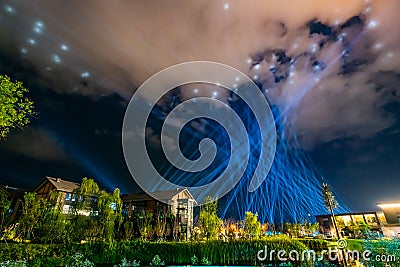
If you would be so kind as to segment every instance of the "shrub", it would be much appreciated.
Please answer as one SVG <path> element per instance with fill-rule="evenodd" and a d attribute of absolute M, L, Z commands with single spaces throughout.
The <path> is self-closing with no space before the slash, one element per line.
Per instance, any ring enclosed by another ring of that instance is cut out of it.
<path fill-rule="evenodd" d="M 0 267 L 25 267 L 27 266 L 25 261 L 5 261 L 0 263 Z"/>
<path fill-rule="evenodd" d="M 191 258 L 191 263 L 192 265 L 196 265 L 200 262 L 199 261 L 196 255 L 193 255 Z"/>
<path fill-rule="evenodd" d="M 162 259 L 158 256 L 160 255 L 155 255 L 150 264 L 150 266 L 161 266 L 165 265 L 165 262 L 161 260 Z"/>
<path fill-rule="evenodd" d="M 92 267 L 96 266 L 92 262 L 85 258 L 83 254 L 79 252 L 77 252 L 70 258 L 69 262 L 70 263 L 65 266 L 68 267 Z"/>
<path fill-rule="evenodd" d="M 212 264 L 210 260 L 206 257 L 203 257 L 201 260 L 201 264 L 204 265 L 211 265 Z"/>
<path fill-rule="evenodd" d="M 117 265 L 114 265 L 114 267 L 136 267 L 140 266 L 140 261 L 137 262 L 136 260 L 132 261 L 128 261 L 125 257 L 124 259 L 122 259 L 121 263 Z"/>

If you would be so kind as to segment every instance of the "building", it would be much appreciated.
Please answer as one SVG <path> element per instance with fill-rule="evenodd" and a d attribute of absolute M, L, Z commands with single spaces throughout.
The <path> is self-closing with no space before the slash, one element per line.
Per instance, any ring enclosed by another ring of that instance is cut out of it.
<path fill-rule="evenodd" d="M 8 221 L 12 222 L 17 218 L 22 207 L 23 196 L 25 192 L 24 190 L 6 185 L 0 185 L 0 192 L 6 196 L 9 201 L 11 201 L 9 212 L 11 214 Z"/>
<path fill-rule="evenodd" d="M 184 235 L 184 239 L 190 238 L 190 234 L 193 226 L 193 207 L 196 202 L 194 198 L 190 193 L 188 189 L 178 189 L 174 190 L 160 191 L 153 192 L 151 197 L 145 193 L 140 193 L 125 195 L 121 196 L 124 204 L 124 211 L 126 216 L 131 216 L 138 212 L 145 211 L 149 211 L 154 214 L 160 212 L 173 215 L 177 219 L 180 226 L 180 233 Z"/>
<path fill-rule="evenodd" d="M 385 217 L 385 222 L 384 220 L 382 230 L 385 236 L 392 237 L 400 237 L 400 202 L 389 202 L 385 203 L 379 203 L 378 206 L 382 211 L 381 216 Z"/>
<path fill-rule="evenodd" d="M 371 231 L 381 232 L 381 225 L 385 222 L 385 217 L 380 214 L 376 212 L 361 212 L 359 213 L 349 213 L 335 214 L 335 217 L 337 224 L 342 236 L 351 236 L 355 234 L 352 231 L 352 226 L 358 225 L 360 223 L 364 223 L 369 226 Z M 336 233 L 332 219 L 332 217 L 329 213 L 328 215 L 319 215 L 315 217 L 320 226 L 320 230 L 325 236 L 332 237 L 336 237 Z"/>
<path fill-rule="evenodd" d="M 61 179 L 61 178 L 46 177 L 36 188 L 33 192 L 36 192 L 37 196 L 45 199 L 50 201 L 50 192 L 55 191 L 60 192 L 60 198 L 58 199 L 58 203 L 54 203 L 57 205 L 60 205 L 61 209 L 64 214 L 68 214 L 70 211 L 70 207 L 73 201 L 75 201 L 75 196 L 73 193 L 81 184 L 77 183 Z M 86 215 L 85 213 L 81 215 Z"/>

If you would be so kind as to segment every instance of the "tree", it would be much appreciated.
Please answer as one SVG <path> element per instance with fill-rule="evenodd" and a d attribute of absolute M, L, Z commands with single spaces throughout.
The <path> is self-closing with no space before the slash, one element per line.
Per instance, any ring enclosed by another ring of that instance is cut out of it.
<path fill-rule="evenodd" d="M 43 218 L 46 208 L 48 204 L 44 198 L 36 198 L 36 193 L 32 192 L 33 193 L 29 192 L 24 194 L 24 196 L 21 216 L 19 220 L 18 231 L 18 238 L 25 238 L 29 239 L 34 238 L 34 230 L 36 230 L 38 226 L 39 221 Z"/>
<path fill-rule="evenodd" d="M 119 226 L 122 221 L 122 217 L 121 213 L 122 209 L 122 201 L 120 197 L 120 191 L 117 187 L 112 194 L 110 194 L 104 191 L 99 191 L 98 198 L 99 220 L 101 234 L 104 239 L 110 242 L 114 239 L 115 228 Z"/>
<path fill-rule="evenodd" d="M 33 101 L 26 97 L 25 95 L 29 90 L 23 86 L 21 82 L 18 81 L 12 82 L 8 76 L 0 75 L 0 139 L 3 139 L 7 136 L 11 129 L 17 127 L 22 128 L 30 122 L 29 115 L 34 114 L 33 109 Z"/>
<path fill-rule="evenodd" d="M 81 183 L 79 187 L 73 192 L 75 196 L 75 202 L 74 200 L 71 206 L 72 208 L 72 213 L 76 215 L 80 213 L 91 213 L 93 210 L 93 203 L 95 198 L 96 198 L 99 191 L 99 187 L 98 184 L 93 180 L 95 179 L 91 179 L 84 177 L 86 178 L 83 178 Z"/>
<path fill-rule="evenodd" d="M 336 219 L 334 213 L 334 209 L 337 209 L 338 207 L 338 203 L 335 199 L 333 194 L 328 184 L 327 183 L 323 183 L 322 186 L 322 194 L 324 202 L 325 207 L 328 209 L 331 214 L 332 219 L 337 236 L 338 240 L 341 237 L 340 234 L 337 224 Z"/>
<path fill-rule="evenodd" d="M 207 240 L 212 239 L 216 239 L 217 237 L 218 229 L 222 224 L 222 220 L 218 217 L 217 212 L 217 208 L 218 202 L 216 198 L 214 201 L 214 199 L 210 197 L 206 197 L 205 199 L 205 203 L 201 208 L 200 214 L 199 217 L 200 225 L 205 236 Z"/>
<path fill-rule="evenodd" d="M 62 192 L 53 190 L 50 194 L 49 202 L 44 207 L 43 217 L 39 221 L 37 240 L 38 239 L 43 242 L 48 243 L 66 243 L 69 239 L 66 230 L 66 217 L 62 210 L 62 206 L 60 205 L 62 196 Z"/>
<path fill-rule="evenodd" d="M 248 237 L 250 239 L 259 238 L 261 233 L 261 225 L 259 221 L 258 220 L 258 215 L 257 213 L 253 214 L 253 213 L 249 211 L 250 212 L 246 212 L 246 215 L 244 225 L 244 232 L 247 238 Z"/>
<path fill-rule="evenodd" d="M 341 237 L 336 221 L 334 213 L 334 209 L 337 209 L 339 205 L 338 206 L 338 202 L 335 199 L 333 194 L 328 184 L 326 183 L 322 183 L 322 194 L 324 202 L 325 207 L 330 211 L 335 230 L 336 230 L 337 238 L 340 239 Z M 347 262 L 345 257 L 343 257 L 343 265 L 347 267 Z"/>
<path fill-rule="evenodd" d="M 153 220 L 153 214 L 151 211 L 145 210 L 141 210 L 143 211 L 139 211 L 136 215 L 136 220 L 139 230 L 141 238 L 145 240 L 149 239 L 152 236 L 153 232 L 153 224 L 152 226 Z"/>

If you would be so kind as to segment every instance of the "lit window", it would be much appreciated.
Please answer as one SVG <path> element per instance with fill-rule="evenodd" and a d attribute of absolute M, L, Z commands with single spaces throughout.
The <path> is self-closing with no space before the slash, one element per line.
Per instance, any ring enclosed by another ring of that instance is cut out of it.
<path fill-rule="evenodd" d="M 70 193 L 66 193 L 65 200 L 69 201 L 70 199 L 71 201 L 71 194 Z"/>

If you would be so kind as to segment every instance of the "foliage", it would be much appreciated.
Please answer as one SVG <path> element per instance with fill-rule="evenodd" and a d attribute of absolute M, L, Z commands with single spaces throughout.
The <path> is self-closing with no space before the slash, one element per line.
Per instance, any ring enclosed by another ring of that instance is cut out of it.
<path fill-rule="evenodd" d="M 95 179 L 91 179 L 84 177 L 80 185 L 74 192 L 75 197 L 75 201 L 73 201 L 71 206 L 73 210 L 71 210 L 73 214 L 78 215 L 85 213 L 90 214 L 93 210 L 93 205 L 96 197 L 99 191 L 99 187 L 98 184 L 93 180 Z"/>
<path fill-rule="evenodd" d="M 19 238 L 28 239 L 28 240 L 34 238 L 34 230 L 37 228 L 40 221 L 44 216 L 48 205 L 47 201 L 43 198 L 36 198 L 36 193 L 32 192 L 28 192 L 24 194 L 22 210 L 17 231 L 17 235 Z"/>
<path fill-rule="evenodd" d="M 151 262 L 150 261 L 150 266 L 161 266 L 165 265 L 165 262 L 161 260 L 162 259 L 158 256 L 160 255 L 155 255 Z"/>
<path fill-rule="evenodd" d="M 7 261 L 3 262 L 0 262 L 0 267 L 25 267 L 27 266 L 25 261 Z"/>
<path fill-rule="evenodd" d="M 327 183 L 323 183 L 322 186 L 322 194 L 324 202 L 325 207 L 330 211 L 338 208 L 338 202 L 336 201 L 332 192 L 329 185 Z"/>
<path fill-rule="evenodd" d="M 388 240 L 382 239 L 380 240 L 364 240 L 363 245 L 365 250 L 368 250 L 372 252 L 372 255 L 370 257 L 371 261 L 362 260 L 362 263 L 367 267 L 396 267 L 400 266 L 400 240 L 398 239 Z M 376 260 L 378 256 L 380 260 Z"/>
<path fill-rule="evenodd" d="M 308 248 L 298 241 L 289 238 L 284 236 L 276 236 L 252 241 L 248 240 L 241 240 L 228 242 L 216 241 L 194 242 L 153 242 L 136 240 L 127 242 L 123 241 L 110 243 L 106 242 L 90 242 L 81 244 L 75 243 L 48 245 L 50 244 L 13 243 L 5 244 L 0 242 L 0 261 L 15 260 L 24 260 L 31 266 L 64 266 L 70 263 L 70 259 L 75 253 L 79 252 L 96 264 L 115 263 L 121 262 L 122 258 L 131 259 L 139 259 L 146 267 L 153 259 L 155 250 L 160 258 L 168 265 L 187 265 L 191 264 L 191 258 L 194 254 L 200 259 L 207 258 L 214 265 L 261 265 L 256 259 L 257 252 L 267 246 L 269 250 L 273 250 L 277 251 L 281 250 L 290 251 L 292 250 L 303 251 Z M 269 264 L 276 265 L 277 261 L 270 262 L 262 262 L 262 264 Z"/>
<path fill-rule="evenodd" d="M 74 254 L 69 261 L 69 264 L 66 265 L 66 267 L 92 267 L 96 266 L 92 262 L 85 258 L 83 254 L 79 252 L 78 252 Z"/>
<path fill-rule="evenodd" d="M 205 202 L 205 203 L 201 208 L 200 214 L 199 216 L 199 220 L 202 232 L 203 232 L 206 239 L 209 240 L 217 239 L 218 229 L 222 224 L 222 220 L 218 217 L 217 212 L 217 208 L 218 202 L 216 198 L 214 201 L 214 199 L 210 197 L 206 197 Z"/>
<path fill-rule="evenodd" d="M 140 261 L 137 262 L 136 260 L 132 261 L 128 261 L 125 257 L 124 259 L 122 259 L 121 263 L 117 265 L 114 265 L 114 267 L 139 267 L 140 265 Z"/>
<path fill-rule="evenodd" d="M 206 257 L 203 257 L 201 260 L 201 264 L 204 265 L 211 265 L 212 264 L 210 260 Z"/>
<path fill-rule="evenodd" d="M 145 240 L 149 239 L 152 236 L 153 232 L 153 224 L 152 226 L 153 213 L 147 210 L 142 210 L 136 214 L 136 220 L 139 230 L 141 238 Z"/>
<path fill-rule="evenodd" d="M 197 265 L 199 262 L 199 260 L 197 256 L 195 255 L 193 255 L 190 260 L 191 264 L 193 265 Z"/>
<path fill-rule="evenodd" d="M 247 237 L 251 239 L 258 238 L 259 238 L 261 234 L 261 225 L 259 221 L 258 220 L 258 213 L 254 214 L 251 212 L 246 212 L 246 215 L 244 225 L 244 232 L 246 236 Z"/>
<path fill-rule="evenodd" d="M 122 201 L 120 197 L 120 191 L 117 187 L 112 194 L 110 194 L 104 191 L 100 191 L 98 198 L 99 219 L 100 229 L 102 238 L 110 242 L 114 239 L 115 227 L 119 227 L 122 221 L 122 214 L 121 216 L 122 208 Z"/>
<path fill-rule="evenodd" d="M 61 205 L 59 205 L 62 193 L 57 191 L 50 191 L 50 203 L 46 203 L 44 206 L 45 210 L 44 209 L 43 217 L 38 222 L 38 227 L 37 238 L 40 242 L 49 243 L 63 243 L 67 241 L 66 229 L 67 225 L 66 216 L 62 213 L 62 209 Z"/>
<path fill-rule="evenodd" d="M 34 114 L 33 109 L 33 102 L 24 95 L 28 92 L 28 89 L 24 87 L 22 83 L 18 81 L 12 82 L 8 76 L 0 75 L 0 140 L 6 137 L 12 128 L 17 127 L 22 128 L 30 122 L 29 115 Z"/>

